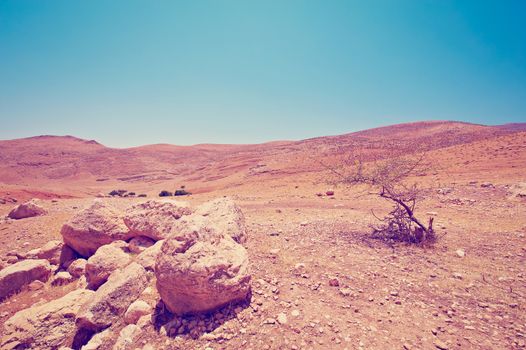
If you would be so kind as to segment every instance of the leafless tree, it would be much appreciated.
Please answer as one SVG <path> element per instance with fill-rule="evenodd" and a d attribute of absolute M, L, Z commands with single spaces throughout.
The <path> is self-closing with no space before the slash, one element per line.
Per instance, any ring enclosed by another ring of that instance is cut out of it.
<path fill-rule="evenodd" d="M 427 243 L 435 241 L 436 237 L 433 227 L 433 218 L 431 217 L 426 225 L 414 214 L 418 202 L 424 198 L 424 192 L 419 186 L 417 182 L 411 182 L 410 178 L 429 171 L 431 166 L 426 162 L 424 153 L 419 154 L 401 155 L 391 150 L 387 157 L 384 153 L 381 159 L 373 159 L 353 155 L 345 159 L 340 166 L 323 165 L 334 175 L 336 184 L 351 186 L 363 184 L 377 192 L 378 196 L 392 203 L 392 209 L 384 218 L 378 218 L 371 210 L 372 214 L 382 223 L 373 226 L 373 235 L 379 238 L 414 243 Z"/>

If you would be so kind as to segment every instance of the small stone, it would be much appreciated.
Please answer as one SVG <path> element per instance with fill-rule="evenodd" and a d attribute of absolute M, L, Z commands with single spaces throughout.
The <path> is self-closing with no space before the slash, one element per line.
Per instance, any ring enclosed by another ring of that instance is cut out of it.
<path fill-rule="evenodd" d="M 463 258 L 465 255 L 465 251 L 462 249 L 457 249 L 459 250 L 455 250 L 457 251 L 455 252 L 458 257 Z"/>
<path fill-rule="evenodd" d="M 329 286 L 336 287 L 338 287 L 340 284 L 338 279 L 336 278 L 333 278 L 329 279 Z"/>
<path fill-rule="evenodd" d="M 272 318 L 267 318 L 264 322 L 264 324 L 275 324 L 276 322 L 276 320 Z"/>
<path fill-rule="evenodd" d="M 78 278 L 83 275 L 84 275 L 87 262 L 87 260 L 85 259 L 76 259 L 70 264 L 67 270 L 73 277 Z"/>
<path fill-rule="evenodd" d="M 39 290 L 43 288 L 45 285 L 45 283 L 39 280 L 34 280 L 36 281 L 32 281 L 28 286 L 28 290 L 33 291 Z"/>
<path fill-rule="evenodd" d="M 448 345 L 439 339 L 435 339 L 434 343 L 435 347 L 441 350 L 447 350 L 449 349 Z"/>
<path fill-rule="evenodd" d="M 124 319 L 127 324 L 136 324 L 139 319 L 143 316 L 150 314 L 152 309 L 149 304 L 142 300 L 137 300 L 131 304 L 128 308 L 124 316 Z"/>
<path fill-rule="evenodd" d="M 300 314 L 299 310 L 292 310 L 291 315 L 294 317 L 299 317 L 300 315 Z"/>
<path fill-rule="evenodd" d="M 463 275 L 460 273 L 456 272 L 454 273 L 453 274 L 453 278 L 462 280 L 463 279 Z"/>
<path fill-rule="evenodd" d="M 352 291 L 351 289 L 347 288 L 340 288 L 339 290 L 340 294 L 344 296 L 348 296 L 351 295 Z"/>
<path fill-rule="evenodd" d="M 73 281 L 74 278 L 73 277 L 69 272 L 65 271 L 62 271 L 53 276 L 51 283 L 53 286 L 64 285 L 69 283 Z"/>
<path fill-rule="evenodd" d="M 279 313 L 277 317 L 277 321 L 281 324 L 283 325 L 287 323 L 288 321 L 287 317 L 285 313 Z"/>

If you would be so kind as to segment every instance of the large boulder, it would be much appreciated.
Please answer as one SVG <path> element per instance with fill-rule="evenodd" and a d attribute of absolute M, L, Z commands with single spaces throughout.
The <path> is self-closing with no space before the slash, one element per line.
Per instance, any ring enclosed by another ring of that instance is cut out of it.
<path fill-rule="evenodd" d="M 58 299 L 20 311 L 5 322 L 3 336 L 0 344 L 2 349 L 57 349 L 63 346 L 70 346 L 71 336 L 75 329 L 75 318 L 80 307 L 83 304 L 95 293 L 89 290 L 76 290 Z"/>
<path fill-rule="evenodd" d="M 148 282 L 147 273 L 143 267 L 136 263 L 132 263 L 126 267 L 111 274 L 107 282 L 102 285 L 95 293 L 92 298 L 83 305 L 79 311 L 76 322 L 77 324 L 78 332 L 98 332 L 110 326 L 124 314 L 131 303 L 138 299 L 141 293 L 146 287 Z"/>
<path fill-rule="evenodd" d="M 48 212 L 41 206 L 41 202 L 35 199 L 29 201 L 19 205 L 14 208 L 8 215 L 9 218 L 16 219 L 22 219 L 37 216 L 44 215 Z"/>
<path fill-rule="evenodd" d="M 48 260 L 51 264 L 56 265 L 60 265 L 60 258 L 63 245 L 63 242 L 59 240 L 50 241 L 40 248 L 35 249 L 30 251 L 26 253 L 25 258 L 32 259 L 44 259 Z"/>
<path fill-rule="evenodd" d="M 96 289 L 104 283 L 105 283 L 112 272 L 127 265 L 131 262 L 131 257 L 121 249 L 112 244 L 108 245 L 105 245 L 98 248 L 94 255 L 89 258 L 85 266 L 85 274 L 89 289 Z"/>
<path fill-rule="evenodd" d="M 24 260 L 16 263 L 5 268 L 0 271 L 0 300 L 17 291 L 26 285 L 27 285 L 33 281 L 38 280 L 44 282 L 48 280 L 52 271 L 52 268 L 48 261 L 43 259 L 39 259 L 37 260 Z"/>
<path fill-rule="evenodd" d="M 227 197 L 223 197 L 205 203 L 197 207 L 193 216 L 204 217 L 208 220 L 208 225 L 212 226 L 215 230 L 224 235 L 229 236 L 238 243 L 244 244 L 247 239 L 245 220 L 243 213 L 233 200 Z"/>
<path fill-rule="evenodd" d="M 123 221 L 123 214 L 116 209 L 110 206 L 105 202 L 97 199 L 91 206 L 77 214 L 62 227 L 61 232 L 64 242 L 83 257 L 90 257 L 100 247 L 116 240 L 126 240 L 133 237 L 126 226 Z"/>
<path fill-rule="evenodd" d="M 245 248 L 228 237 L 224 237 L 207 226 L 195 229 L 191 229 L 178 235 L 173 235 L 165 241 L 157 258 L 155 269 L 157 288 L 164 303 L 171 312 L 180 315 L 211 311 L 229 303 L 245 300 L 250 292 L 250 279 L 248 257 Z"/>
<path fill-rule="evenodd" d="M 133 206 L 127 209 L 124 221 L 127 226 L 134 236 L 145 236 L 157 241 L 165 238 L 172 233 L 174 227 L 176 227 L 176 222 L 183 216 L 191 214 L 191 210 L 186 203 L 169 200 L 168 201 L 150 200 Z"/>

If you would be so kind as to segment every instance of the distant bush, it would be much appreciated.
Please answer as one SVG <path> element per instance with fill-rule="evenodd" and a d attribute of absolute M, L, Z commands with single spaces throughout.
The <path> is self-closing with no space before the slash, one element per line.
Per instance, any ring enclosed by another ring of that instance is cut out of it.
<path fill-rule="evenodd" d="M 174 196 L 178 196 L 189 195 L 192 193 L 185 191 L 187 190 L 181 189 L 175 191 Z"/>
<path fill-rule="evenodd" d="M 146 197 L 148 196 L 145 194 L 140 194 L 137 196 L 143 198 Z"/>
<path fill-rule="evenodd" d="M 125 190 L 113 190 L 108 194 L 111 196 L 118 196 L 122 197 L 127 191 Z"/>
<path fill-rule="evenodd" d="M 129 191 L 128 196 L 134 196 L 137 194 L 134 192 L 130 192 Z"/>
<path fill-rule="evenodd" d="M 174 195 L 172 194 L 174 193 L 164 190 L 159 193 L 159 197 L 166 197 Z"/>

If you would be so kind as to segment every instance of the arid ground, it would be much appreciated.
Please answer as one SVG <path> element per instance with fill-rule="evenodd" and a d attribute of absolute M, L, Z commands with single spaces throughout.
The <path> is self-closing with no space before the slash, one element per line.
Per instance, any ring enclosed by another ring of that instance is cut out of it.
<path fill-rule="evenodd" d="M 193 206 L 224 195 L 232 198 L 244 213 L 247 227 L 247 247 L 252 277 L 252 296 L 249 304 L 228 308 L 208 316 L 219 320 L 211 330 L 198 335 L 164 331 L 155 322 L 145 325 L 130 349 L 252 349 L 520 349 L 526 346 L 526 124 L 493 127 L 453 122 L 421 122 L 295 142 L 275 142 L 257 145 L 203 145 L 189 146 L 155 145 L 126 149 L 111 149 L 92 141 L 68 137 L 43 136 L 0 142 L 0 217 L 5 217 L 16 205 L 32 198 L 40 198 L 48 214 L 19 220 L 0 219 L 0 260 L 9 261 L 9 252 L 25 252 L 40 247 L 51 240 L 61 240 L 61 225 L 96 199 L 118 189 L 148 196 L 116 197 L 103 199 L 122 208 L 147 199 L 157 199 L 161 190 L 173 191 L 182 186 L 192 194 L 181 198 Z M 407 153 L 424 151 L 434 167 L 414 178 L 426 191 L 425 199 L 417 208 L 417 215 L 425 219 L 433 215 L 439 238 L 434 245 L 425 247 L 374 240 L 369 225 L 376 221 L 370 210 L 379 216 L 389 211 L 389 204 L 367 188 L 331 184 L 331 173 L 322 164 L 338 167 L 345 156 L 359 152 L 373 158 L 389 154 L 390 146 Z M 56 299 L 75 289 L 76 283 L 54 286 L 49 282 L 36 291 L 26 288 L 0 302 L 0 326 L 17 312 L 40 302 Z M 124 325 L 117 323 L 111 326 L 114 342 Z M 159 296 L 153 292 L 150 302 L 156 303 Z"/>

